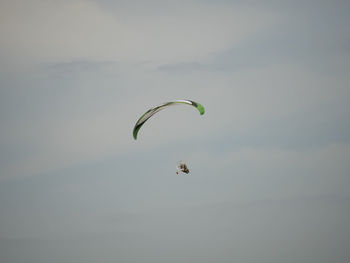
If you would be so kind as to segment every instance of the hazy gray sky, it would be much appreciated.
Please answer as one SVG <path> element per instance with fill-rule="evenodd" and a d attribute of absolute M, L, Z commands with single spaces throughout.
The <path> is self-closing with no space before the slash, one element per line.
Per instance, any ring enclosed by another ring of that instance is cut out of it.
<path fill-rule="evenodd" d="M 309 263 L 350 263 L 350 25 L 348 1 L 227 1 L 191 0 L 187 1 L 37 0 L 1 0 L 0 8 L 0 261 L 6 263 L 119 262 L 170 263 L 174 262 Z M 205 116 L 186 106 L 162 111 L 141 128 L 137 142 L 132 139 L 132 128 L 139 116 L 150 107 L 174 99 L 192 99 L 202 103 L 206 109 Z M 176 162 L 181 159 L 187 160 L 192 176 L 176 176 Z"/>

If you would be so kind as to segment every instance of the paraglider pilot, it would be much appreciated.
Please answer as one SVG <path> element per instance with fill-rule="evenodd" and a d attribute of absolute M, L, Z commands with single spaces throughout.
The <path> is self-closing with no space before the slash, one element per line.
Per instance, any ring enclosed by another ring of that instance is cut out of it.
<path fill-rule="evenodd" d="M 179 174 L 180 171 L 187 174 L 189 173 L 189 170 L 186 164 L 184 163 L 179 163 L 179 166 L 178 164 L 176 174 Z"/>

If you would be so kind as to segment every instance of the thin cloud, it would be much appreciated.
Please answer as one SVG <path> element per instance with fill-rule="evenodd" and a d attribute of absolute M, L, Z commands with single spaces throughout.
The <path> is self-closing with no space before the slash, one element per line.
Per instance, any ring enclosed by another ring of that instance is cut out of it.
<path fill-rule="evenodd" d="M 114 13 L 102 8 L 93 1 L 63 1 L 58 3 L 37 1 L 36 3 L 27 4 L 17 1 L 3 3 L 1 9 L 7 12 L 2 16 L 0 30 L 2 37 L 2 53 L 17 57 L 22 57 L 36 62 L 45 61 L 65 61 L 73 58 L 78 59 L 139 61 L 146 60 L 175 62 L 191 58 L 203 58 L 218 50 L 225 49 L 249 35 L 253 34 L 270 24 L 275 19 L 263 10 L 257 10 L 246 8 L 236 8 L 203 4 L 198 5 L 188 4 L 184 13 L 182 9 L 175 9 L 162 14 L 138 15 L 127 9 L 116 9 Z"/>

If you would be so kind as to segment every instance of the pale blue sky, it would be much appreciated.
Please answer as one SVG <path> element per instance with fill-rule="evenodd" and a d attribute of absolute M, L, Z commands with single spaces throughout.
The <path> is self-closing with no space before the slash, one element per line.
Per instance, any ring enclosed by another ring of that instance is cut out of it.
<path fill-rule="evenodd" d="M 345 1 L 107 1 L 74 0 L 66 1 L 4 1 L 0 3 L 0 261 L 5 263 L 118 262 L 179 262 L 342 263 L 349 262 L 350 218 L 350 36 L 349 4 Z M 137 142 L 132 139 L 132 128 L 139 116 L 150 107 L 174 99 L 192 99 L 202 103 L 206 109 L 205 116 L 185 106 L 162 111 L 141 128 Z M 176 176 L 176 162 L 181 159 L 187 160 L 192 176 Z"/>

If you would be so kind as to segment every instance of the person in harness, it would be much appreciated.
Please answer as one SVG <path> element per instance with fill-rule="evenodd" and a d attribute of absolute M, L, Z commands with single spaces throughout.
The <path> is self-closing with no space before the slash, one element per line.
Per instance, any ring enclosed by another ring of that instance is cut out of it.
<path fill-rule="evenodd" d="M 180 160 L 178 167 L 177 165 L 177 169 L 176 174 L 180 174 L 178 173 L 180 172 L 188 174 L 189 172 L 189 170 L 186 164 L 181 162 Z"/>

